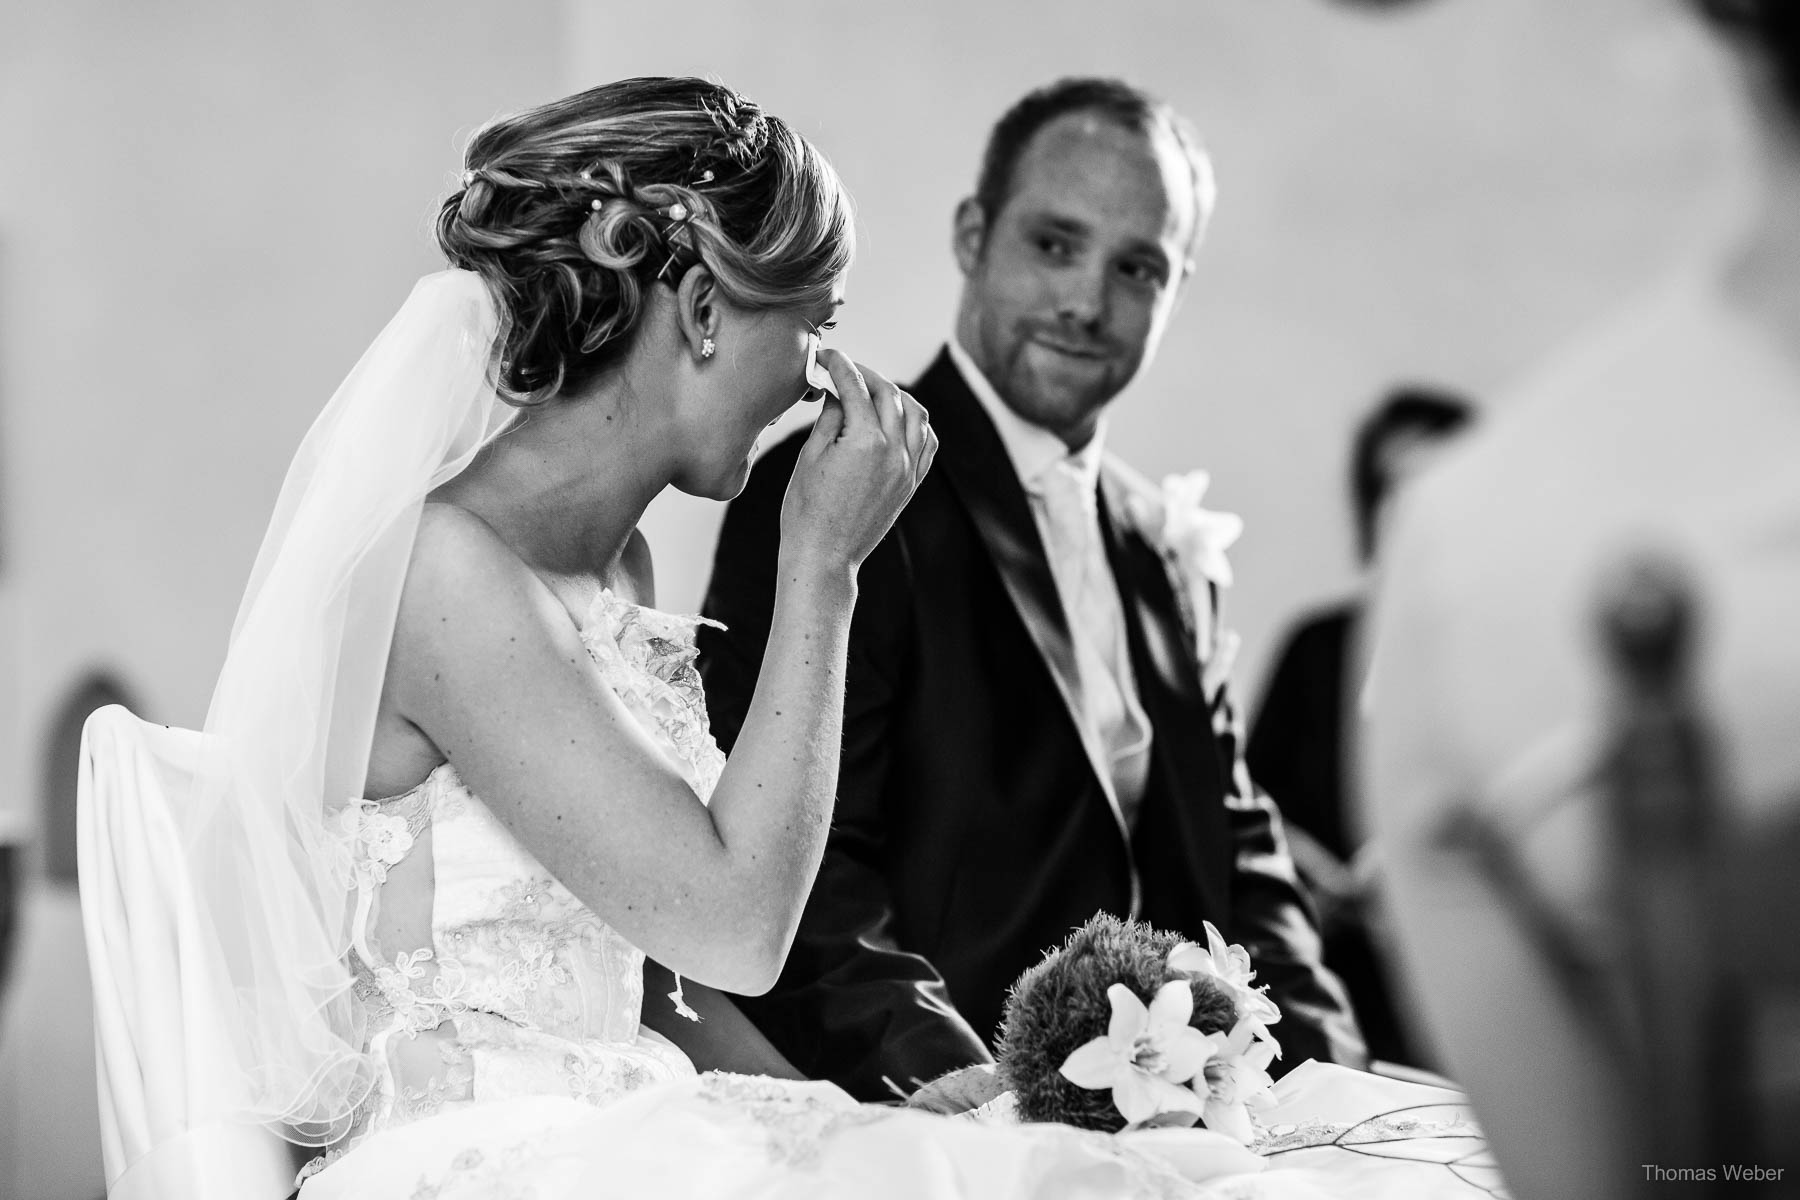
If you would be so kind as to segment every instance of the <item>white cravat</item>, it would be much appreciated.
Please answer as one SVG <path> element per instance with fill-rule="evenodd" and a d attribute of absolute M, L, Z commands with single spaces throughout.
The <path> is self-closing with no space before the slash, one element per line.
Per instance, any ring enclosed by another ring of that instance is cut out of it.
<path fill-rule="evenodd" d="M 1129 827 L 1143 794 L 1150 761 L 1151 727 L 1135 693 L 1122 606 L 1100 533 L 1096 473 L 1075 457 L 1057 459 L 1026 482 L 1060 596 L 1068 618 L 1085 709 L 1109 761 L 1114 787 Z"/>
<path fill-rule="evenodd" d="M 1072 454 L 1055 435 L 1024 420 L 1005 405 L 963 349 L 952 340 L 949 354 L 992 420 L 1027 493 L 1070 628 L 1082 708 L 1108 765 L 1112 784 L 1128 827 L 1133 826 L 1151 762 L 1152 728 L 1138 698 L 1130 660 L 1124 612 L 1102 539 L 1098 511 L 1098 484 L 1104 434 L 1103 426 L 1087 446 Z"/>

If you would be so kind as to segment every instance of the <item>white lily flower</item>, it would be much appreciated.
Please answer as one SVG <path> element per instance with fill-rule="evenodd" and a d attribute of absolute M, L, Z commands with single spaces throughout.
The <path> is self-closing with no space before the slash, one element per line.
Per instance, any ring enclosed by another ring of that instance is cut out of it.
<path fill-rule="evenodd" d="M 1210 474 L 1202 470 L 1167 476 L 1163 484 L 1162 540 L 1187 573 L 1201 577 L 1221 587 L 1229 587 L 1233 581 L 1233 572 L 1225 552 L 1242 536 L 1244 522 L 1237 514 L 1207 510 L 1201 502 L 1210 484 Z"/>
<path fill-rule="evenodd" d="M 1207 1036 L 1214 1051 L 1195 1089 L 1204 1086 L 1206 1093 L 1202 1115 L 1206 1127 L 1248 1145 L 1255 1141 L 1256 1131 L 1249 1110 L 1274 1104 L 1273 1082 L 1266 1070 L 1279 1049 L 1274 1043 L 1257 1037 L 1257 1027 L 1247 1019 L 1241 1019 L 1229 1034 L 1215 1033 Z"/>
<path fill-rule="evenodd" d="M 1114 984 L 1107 990 L 1112 1012 L 1108 1032 L 1075 1050 L 1060 1068 L 1062 1075 L 1078 1086 L 1091 1089 L 1111 1088 L 1115 1105 L 1131 1126 L 1137 1126 L 1165 1113 L 1200 1114 L 1204 1101 L 1194 1090 L 1181 1086 L 1199 1077 L 1215 1050 L 1208 1037 L 1188 1024 L 1192 1014 L 1192 994 L 1189 982 L 1177 979 L 1162 986 L 1148 1007 L 1124 984 Z"/>
<path fill-rule="evenodd" d="M 1182 943 L 1171 951 L 1168 961 L 1172 969 L 1212 980 L 1231 997 L 1240 1019 L 1249 1020 L 1257 1033 L 1267 1037 L 1266 1026 L 1280 1020 L 1280 1009 L 1266 994 L 1266 989 L 1253 986 L 1255 973 L 1247 950 L 1240 945 L 1227 943 L 1212 922 L 1203 922 L 1208 944 L 1205 949 L 1193 943 Z"/>

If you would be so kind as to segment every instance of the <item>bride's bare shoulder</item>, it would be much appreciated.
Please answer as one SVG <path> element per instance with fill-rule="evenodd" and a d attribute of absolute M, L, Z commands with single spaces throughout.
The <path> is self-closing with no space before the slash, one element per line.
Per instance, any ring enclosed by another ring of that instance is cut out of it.
<path fill-rule="evenodd" d="M 482 517 L 453 503 L 427 502 L 421 513 L 401 599 L 401 623 L 433 628 L 445 625 L 452 614 L 464 619 L 447 623 L 458 626 L 506 615 L 516 618 L 543 609 L 549 592 L 513 548 Z"/>
<path fill-rule="evenodd" d="M 518 555 L 489 523 L 468 509 L 447 501 L 428 501 L 422 508 L 409 566 L 409 586 L 417 576 L 429 577 L 440 572 L 457 572 L 484 567 L 525 566 Z"/>

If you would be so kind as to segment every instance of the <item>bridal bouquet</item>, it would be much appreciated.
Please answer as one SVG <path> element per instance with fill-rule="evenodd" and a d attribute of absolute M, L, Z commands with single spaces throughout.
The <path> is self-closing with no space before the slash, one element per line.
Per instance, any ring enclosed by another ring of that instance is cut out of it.
<path fill-rule="evenodd" d="M 998 1063 L 1000 1082 L 1012 1091 L 1019 1119 L 1064 1123 L 1107 1132 L 1200 1123 L 1247 1146 L 1257 1138 L 1251 1110 L 1273 1102 L 1268 1065 L 1280 1052 L 1267 1027 L 1279 1019 L 1279 1009 L 1253 981 L 1248 954 L 1241 946 L 1229 945 L 1209 922 L 1203 947 L 1139 922 L 1127 922 L 1102 914 L 1089 921 L 1016 982 L 1006 1006 Z"/>

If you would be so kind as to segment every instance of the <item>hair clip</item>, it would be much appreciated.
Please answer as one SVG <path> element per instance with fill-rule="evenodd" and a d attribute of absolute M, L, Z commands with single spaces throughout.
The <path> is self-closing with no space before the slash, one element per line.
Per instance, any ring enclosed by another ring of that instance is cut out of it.
<path fill-rule="evenodd" d="M 475 179 L 475 171 L 472 169 L 466 169 L 462 174 L 461 178 L 462 184 L 465 188 L 471 185 Z"/>
<path fill-rule="evenodd" d="M 697 186 L 701 184 L 713 182 L 715 178 L 715 174 L 713 170 L 709 168 L 701 173 L 691 186 Z"/>
<path fill-rule="evenodd" d="M 590 208 L 593 212 L 597 213 L 601 211 L 603 207 L 603 201 L 598 198 L 590 200 Z"/>
<path fill-rule="evenodd" d="M 669 255 L 662 267 L 657 273 L 656 280 L 661 281 L 676 262 L 680 249 L 674 237 L 693 215 L 686 205 L 676 200 L 660 211 L 671 223 L 670 228 L 663 234 L 663 239 L 669 250 Z"/>

